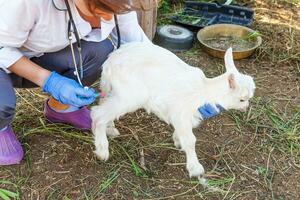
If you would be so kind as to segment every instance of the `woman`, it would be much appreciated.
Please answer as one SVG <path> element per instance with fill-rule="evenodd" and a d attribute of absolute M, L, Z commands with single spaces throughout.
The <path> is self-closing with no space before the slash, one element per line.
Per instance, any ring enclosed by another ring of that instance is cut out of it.
<path fill-rule="evenodd" d="M 40 86 L 45 93 L 51 95 L 44 105 L 44 116 L 49 121 L 69 124 L 79 129 L 89 130 L 91 126 L 90 112 L 85 106 L 91 104 L 97 96 L 94 90 L 83 88 L 80 82 L 85 86 L 89 86 L 101 76 L 101 66 L 109 54 L 113 50 L 118 38 L 118 33 L 113 14 L 117 14 L 119 31 L 121 38 L 120 42 L 125 43 L 135 41 L 141 41 L 150 42 L 138 24 L 136 10 L 145 8 L 143 1 L 133 0 L 41 0 L 37 1 L 31 0 L 0 0 L 0 129 L 0 165 L 10 165 L 19 163 L 23 157 L 22 147 L 15 135 L 11 126 L 15 111 L 16 99 L 14 88 L 26 88 Z M 71 41 L 75 54 L 75 63 L 72 56 L 72 48 L 68 47 L 70 32 L 73 37 Z M 80 54 L 82 58 L 83 71 L 76 72 L 75 64 L 80 66 Z M 68 4 L 75 23 L 71 24 L 70 15 L 67 11 Z M 74 33 L 75 27 L 78 31 L 79 41 L 75 40 Z M 80 42 L 81 48 L 81 54 L 76 47 Z M 82 81 L 75 75 L 82 73 Z"/>
<path fill-rule="evenodd" d="M 68 123 L 79 129 L 90 129 L 91 124 L 89 110 L 84 106 L 94 102 L 96 95 L 93 89 L 86 90 L 76 81 L 75 71 L 68 39 L 68 24 L 69 16 L 66 10 L 66 2 L 62 0 L 43 0 L 39 1 L 27 0 L 16 0 L 10 1 L 0 0 L 0 116 L 0 157 L 0 165 L 8 165 L 17 163 L 23 158 L 23 151 L 10 125 L 14 116 L 16 101 L 14 87 L 24 88 L 38 86 L 51 96 L 45 103 L 44 112 L 46 119 L 53 122 Z M 83 67 L 83 85 L 88 86 L 100 78 L 101 66 L 107 56 L 114 48 L 113 43 L 107 38 L 110 34 L 114 40 L 117 34 L 113 17 L 113 13 L 121 13 L 117 16 L 122 43 L 134 41 L 149 41 L 138 24 L 135 12 L 128 12 L 134 9 L 141 9 L 139 2 L 120 0 L 116 1 L 106 0 L 69 0 L 72 15 L 81 39 Z M 77 62 L 79 66 L 79 56 L 74 45 Z M 76 41 L 74 36 L 73 44 Z"/>

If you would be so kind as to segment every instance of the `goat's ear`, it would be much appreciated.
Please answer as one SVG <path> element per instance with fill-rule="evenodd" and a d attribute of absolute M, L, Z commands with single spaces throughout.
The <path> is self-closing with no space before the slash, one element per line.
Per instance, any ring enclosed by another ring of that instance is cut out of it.
<path fill-rule="evenodd" d="M 230 73 L 229 77 L 228 75 L 228 81 L 230 89 L 234 89 L 233 90 L 236 88 L 236 84 L 235 75 L 233 73 Z"/>
<path fill-rule="evenodd" d="M 225 53 L 224 59 L 225 61 L 225 67 L 227 72 L 238 72 L 235 66 L 233 58 L 232 50 L 231 46 Z"/>

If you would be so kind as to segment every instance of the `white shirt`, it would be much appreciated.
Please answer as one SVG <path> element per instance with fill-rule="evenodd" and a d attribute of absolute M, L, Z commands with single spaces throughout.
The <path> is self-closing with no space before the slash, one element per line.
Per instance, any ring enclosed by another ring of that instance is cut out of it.
<path fill-rule="evenodd" d="M 62 11 L 58 9 L 67 9 L 63 0 L 0 0 L 0 68 L 1 68 L 8 72 L 7 68 L 13 64 L 23 56 L 31 57 L 40 56 L 47 52 L 55 52 L 60 50 L 69 45 L 68 34 L 68 22 L 69 18 L 67 12 L 64 10 Z M 110 34 L 115 45 L 117 38 L 115 24 L 113 19 L 109 21 L 101 20 L 100 29 L 92 29 L 89 23 L 82 19 L 77 10 L 73 0 L 69 0 L 74 20 L 78 30 L 81 39 L 89 41 L 99 42 L 106 39 Z M 150 41 L 146 36 L 138 23 L 136 12 L 130 12 L 130 13 L 117 16 L 118 20 L 121 38 L 121 44 L 134 41 Z M 72 43 L 76 42 L 75 36 L 73 35 Z"/>

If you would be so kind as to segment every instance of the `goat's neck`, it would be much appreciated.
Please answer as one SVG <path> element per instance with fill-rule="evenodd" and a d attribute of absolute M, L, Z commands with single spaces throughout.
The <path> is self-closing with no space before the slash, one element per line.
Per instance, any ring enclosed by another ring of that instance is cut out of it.
<path fill-rule="evenodd" d="M 226 74 L 223 74 L 214 78 L 208 78 L 206 79 L 205 90 L 206 92 L 204 96 L 205 96 L 205 99 L 206 103 L 216 103 L 221 105 L 222 106 L 226 106 L 226 102 L 224 102 L 227 94 L 228 96 L 229 89 L 228 78 L 228 74 L 224 73 Z"/>

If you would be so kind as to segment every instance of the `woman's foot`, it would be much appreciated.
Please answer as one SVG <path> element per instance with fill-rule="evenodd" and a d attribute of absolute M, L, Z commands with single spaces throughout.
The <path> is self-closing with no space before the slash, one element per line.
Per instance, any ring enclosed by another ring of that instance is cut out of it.
<path fill-rule="evenodd" d="M 84 130 L 90 130 L 92 121 L 90 115 L 90 110 L 89 110 L 85 107 L 79 108 L 78 110 L 71 112 L 60 112 L 56 111 L 49 106 L 48 104 L 48 100 L 47 100 L 44 105 L 44 115 L 46 119 L 54 123 L 62 123 L 69 124 L 75 127 L 76 128 Z"/>
<path fill-rule="evenodd" d="M 4 130 L 0 131 L 0 165 L 8 165 L 19 164 L 22 159 L 24 155 L 24 153 L 21 145 L 13 131 L 11 127 L 12 126 L 6 126 L 8 127 Z"/>

